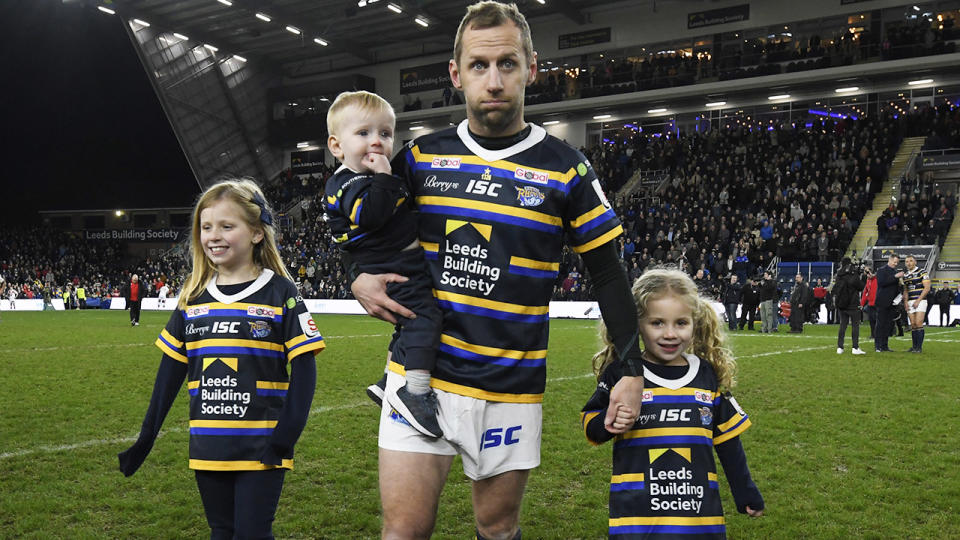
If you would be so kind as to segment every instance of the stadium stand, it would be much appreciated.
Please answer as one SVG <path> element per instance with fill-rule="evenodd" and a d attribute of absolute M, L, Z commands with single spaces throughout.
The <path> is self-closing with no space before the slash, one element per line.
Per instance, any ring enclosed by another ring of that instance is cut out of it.
<path fill-rule="evenodd" d="M 627 274 L 634 279 L 647 265 L 663 263 L 679 264 L 698 280 L 706 293 L 718 296 L 721 282 L 733 272 L 742 282 L 776 260 L 834 262 L 847 253 L 860 222 L 874 223 L 868 213 L 885 182 L 888 167 L 905 137 L 934 133 L 948 146 L 957 142 L 960 108 L 941 107 L 900 115 L 889 109 L 878 116 L 837 119 L 814 116 L 810 124 L 778 125 L 763 129 L 735 127 L 702 133 L 655 136 L 634 132 L 584 150 L 614 200 L 614 207 L 625 227 L 620 249 Z M 155 295 L 157 281 L 181 283 L 186 267 L 182 246 L 155 260 L 127 260 L 119 242 L 88 242 L 78 235 L 47 228 L 3 232 L 0 242 L 0 271 L 21 290 L 20 297 L 41 296 L 46 283 L 56 287 L 83 284 L 94 298 L 115 295 L 130 273 L 139 273 L 150 286 L 148 295 Z M 329 167 L 317 174 L 296 176 L 284 171 L 265 186 L 271 204 L 281 212 L 279 243 L 288 268 L 307 298 L 349 298 L 337 248 L 322 217 L 322 187 L 334 168 Z M 939 190 L 919 176 L 904 186 L 911 196 L 885 207 L 877 222 L 882 243 L 925 242 L 936 236 L 942 243 L 957 207 L 955 192 Z M 589 300 L 590 281 L 577 255 L 565 251 L 555 286 L 555 300 Z M 637 170 L 659 170 L 658 183 L 623 186 Z"/>

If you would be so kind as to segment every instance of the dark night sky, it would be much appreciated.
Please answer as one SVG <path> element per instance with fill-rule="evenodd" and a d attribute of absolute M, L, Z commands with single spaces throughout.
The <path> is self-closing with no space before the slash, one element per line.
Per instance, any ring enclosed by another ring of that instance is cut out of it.
<path fill-rule="evenodd" d="M 0 223 L 9 224 L 37 221 L 37 210 L 64 209 L 113 209 L 191 205 L 199 189 L 152 86 L 118 17 L 105 14 L 76 2 L 64 3 L 60 0 L 0 0 L 0 113 L 4 134 L 0 143 L 2 186 Z"/>

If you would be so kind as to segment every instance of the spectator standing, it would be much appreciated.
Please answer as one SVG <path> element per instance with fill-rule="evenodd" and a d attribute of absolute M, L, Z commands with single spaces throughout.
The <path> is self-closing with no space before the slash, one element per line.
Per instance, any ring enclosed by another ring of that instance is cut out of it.
<path fill-rule="evenodd" d="M 937 293 L 937 302 L 940 312 L 940 326 L 947 326 L 950 322 L 950 307 L 955 299 L 956 294 L 947 284 Z"/>
<path fill-rule="evenodd" d="M 777 289 L 777 284 L 770 271 L 763 272 L 763 279 L 760 286 L 761 333 L 777 333 L 777 316 L 776 311 Z"/>
<path fill-rule="evenodd" d="M 870 266 L 865 264 L 864 271 L 866 278 L 866 284 L 861 294 L 860 305 L 868 317 L 870 328 L 870 339 L 875 339 L 876 331 L 876 305 L 877 279 Z"/>
<path fill-rule="evenodd" d="M 892 252 L 888 257 L 888 263 L 880 268 L 877 272 L 877 287 L 876 298 L 877 320 L 874 335 L 875 351 L 880 352 L 891 352 L 888 345 L 888 341 L 893 329 L 895 315 L 893 301 L 900 291 L 900 280 L 904 274 L 903 270 L 898 272 L 899 256 Z"/>
<path fill-rule="evenodd" d="M 729 277 L 729 282 L 726 286 L 724 291 L 723 302 L 725 307 L 728 326 L 729 330 L 733 331 L 737 330 L 737 308 L 741 301 L 743 293 L 743 286 L 738 281 L 738 276 L 734 274 Z"/>
<path fill-rule="evenodd" d="M 757 317 L 757 310 L 760 303 L 760 291 L 755 277 L 750 277 L 743 289 L 741 311 L 738 328 L 742 331 L 748 324 L 749 330 L 754 331 L 754 324 Z"/>
<path fill-rule="evenodd" d="M 867 283 L 863 275 L 855 269 L 850 259 L 845 257 L 841 262 L 840 269 L 837 273 L 833 289 L 833 298 L 839 314 L 839 323 L 837 353 L 842 354 L 844 349 L 843 345 L 846 327 L 851 324 L 852 351 L 853 355 L 861 355 L 866 353 L 859 348 L 859 328 L 861 320 L 861 314 L 859 302 L 861 292 Z"/>
<path fill-rule="evenodd" d="M 131 326 L 139 326 L 140 311 L 141 307 L 141 302 L 143 294 L 142 286 L 139 282 L 139 278 L 137 274 L 132 274 L 130 282 L 124 285 L 123 295 L 126 301 L 127 308 L 130 312 L 130 320 Z"/>
<path fill-rule="evenodd" d="M 810 290 L 808 286 L 804 283 L 802 275 L 798 274 L 795 277 L 795 285 L 790 297 L 791 311 L 789 320 L 790 322 L 790 333 L 802 333 L 803 329 L 803 325 L 806 319 L 806 309 L 809 305 Z"/>

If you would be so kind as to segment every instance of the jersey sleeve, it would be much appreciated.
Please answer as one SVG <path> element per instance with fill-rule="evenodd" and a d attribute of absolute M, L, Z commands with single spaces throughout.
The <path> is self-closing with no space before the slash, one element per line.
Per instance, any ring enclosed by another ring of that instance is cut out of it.
<path fill-rule="evenodd" d="M 577 151 L 576 155 L 578 162 L 574 165 L 575 175 L 569 201 L 564 218 L 564 225 L 568 240 L 573 250 L 578 253 L 585 252 L 616 238 L 623 232 L 621 225 L 603 191 L 599 180 L 589 162 L 583 154 Z"/>
<path fill-rule="evenodd" d="M 185 334 L 183 312 L 179 309 L 173 311 L 167 324 L 158 337 L 155 344 L 162 352 L 171 358 L 186 364 L 188 361 L 185 340 Z"/>
<path fill-rule="evenodd" d="M 716 402 L 714 415 L 713 438 L 714 446 L 718 445 L 731 439 L 738 436 L 751 426 L 751 421 L 735 399 L 728 391 L 716 398 Z"/>
<path fill-rule="evenodd" d="M 286 356 L 288 362 L 299 356 L 311 350 L 316 355 L 325 348 L 325 342 L 316 325 L 301 296 L 297 293 L 295 285 L 288 282 L 285 293 L 286 299 L 284 304 L 283 325 L 284 345 Z"/>
<path fill-rule="evenodd" d="M 330 193 L 333 189 L 327 191 L 327 207 L 329 212 L 336 212 L 346 217 L 352 224 L 367 230 L 374 230 L 386 223 L 399 205 L 408 198 L 401 179 L 389 174 L 357 174 L 350 176 L 346 176 L 346 180 L 339 186 L 332 186 L 337 191 Z"/>
<path fill-rule="evenodd" d="M 595 445 L 603 442 L 613 437 L 602 425 L 603 417 L 609 404 L 610 391 L 619 379 L 615 369 L 608 368 L 602 372 L 594 393 L 588 400 L 581 412 L 581 426 L 588 441 Z M 601 422 L 600 427 L 595 424 Z"/>
<path fill-rule="evenodd" d="M 413 155 L 412 148 L 415 142 L 411 141 L 404 145 L 391 161 L 391 168 L 393 175 L 399 178 L 406 190 L 410 193 L 414 193 L 414 184 L 412 180 L 414 177 L 414 169 L 416 165 L 416 161 Z"/>

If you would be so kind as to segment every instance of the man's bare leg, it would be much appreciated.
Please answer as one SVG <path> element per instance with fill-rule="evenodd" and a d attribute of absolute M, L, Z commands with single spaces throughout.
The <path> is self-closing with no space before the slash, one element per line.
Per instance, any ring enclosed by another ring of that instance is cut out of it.
<path fill-rule="evenodd" d="M 439 499 L 454 457 L 424 453 L 404 452 L 379 448 L 379 482 L 383 515 L 382 538 L 386 540 L 409 540 L 430 538 L 435 524 Z"/>
<path fill-rule="evenodd" d="M 509 540 L 514 538 L 519 528 L 519 521 L 522 499 L 530 470 L 516 470 L 506 472 L 496 476 L 473 482 L 472 498 L 477 530 L 483 538 L 490 540 Z"/>

